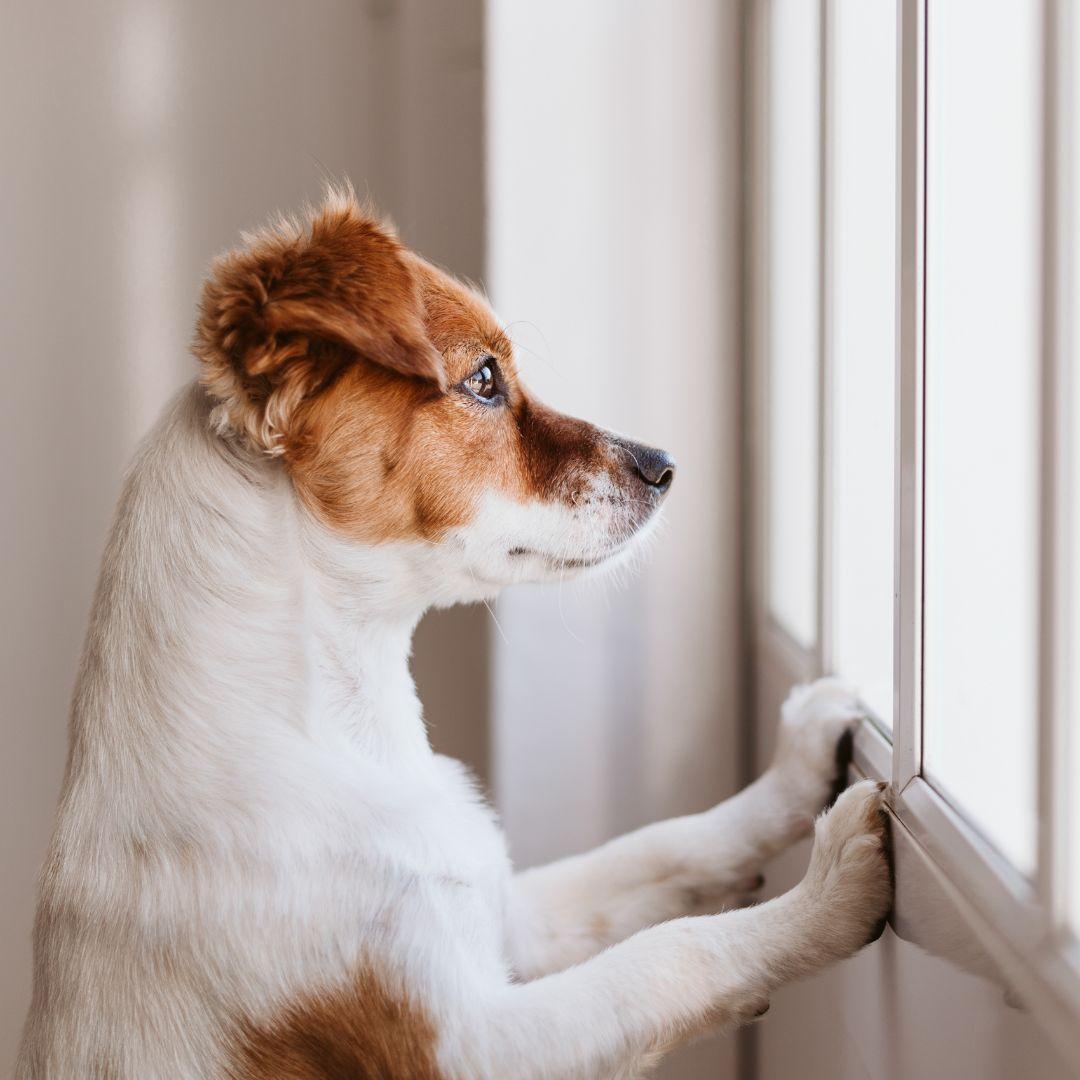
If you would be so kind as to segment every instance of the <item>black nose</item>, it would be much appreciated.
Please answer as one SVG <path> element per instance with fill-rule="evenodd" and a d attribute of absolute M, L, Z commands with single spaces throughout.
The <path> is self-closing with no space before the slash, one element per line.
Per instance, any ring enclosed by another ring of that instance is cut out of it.
<path fill-rule="evenodd" d="M 633 443 L 626 443 L 625 448 L 633 458 L 634 470 L 637 476 L 648 485 L 661 493 L 666 492 L 671 485 L 675 472 L 675 461 L 669 454 L 662 450 Z"/>

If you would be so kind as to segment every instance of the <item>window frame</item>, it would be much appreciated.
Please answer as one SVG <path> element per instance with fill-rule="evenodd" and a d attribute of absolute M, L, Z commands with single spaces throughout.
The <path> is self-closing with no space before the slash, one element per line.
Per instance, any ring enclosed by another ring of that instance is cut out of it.
<path fill-rule="evenodd" d="M 1031 880 L 1016 870 L 960 811 L 922 775 L 924 402 L 927 110 L 928 4 L 942 0 L 897 0 L 897 183 L 894 525 L 894 668 L 892 737 L 876 724 L 862 724 L 855 739 L 853 768 L 859 774 L 888 781 L 893 822 L 943 874 L 971 921 L 971 930 L 1054 1041 L 1075 1060 L 1080 1054 L 1080 941 L 1065 924 L 1068 868 L 1063 823 L 1067 820 L 1068 626 L 1068 552 L 1067 457 L 1072 439 L 1068 380 L 1080 376 L 1070 365 L 1069 286 L 1073 257 L 1065 238 L 1080 177 L 1072 177 L 1067 108 L 1078 59 L 1068 52 L 1073 14 L 1065 0 L 1043 0 L 1043 162 L 1041 360 L 1041 462 L 1038 588 L 1039 603 L 1038 808 L 1037 870 Z M 834 0 L 819 0 L 821 77 L 819 271 L 818 582 L 817 641 L 808 649 L 795 640 L 769 611 L 767 541 L 769 313 L 768 262 L 770 38 L 771 3 L 760 0 L 753 13 L 750 149 L 758 194 L 750 203 L 748 354 L 757 360 L 748 367 L 750 493 L 747 542 L 752 641 L 757 679 L 804 680 L 830 670 L 832 582 L 830 561 L 831 435 L 832 200 Z"/>

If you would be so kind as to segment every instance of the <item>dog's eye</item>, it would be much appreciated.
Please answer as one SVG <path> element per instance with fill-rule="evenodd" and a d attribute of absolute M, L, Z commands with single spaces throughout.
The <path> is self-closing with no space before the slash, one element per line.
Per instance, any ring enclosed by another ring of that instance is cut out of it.
<path fill-rule="evenodd" d="M 486 357 L 483 364 L 475 373 L 463 381 L 462 387 L 477 398 L 486 401 L 491 401 L 497 396 L 498 388 L 496 375 L 497 365 L 493 357 Z"/>

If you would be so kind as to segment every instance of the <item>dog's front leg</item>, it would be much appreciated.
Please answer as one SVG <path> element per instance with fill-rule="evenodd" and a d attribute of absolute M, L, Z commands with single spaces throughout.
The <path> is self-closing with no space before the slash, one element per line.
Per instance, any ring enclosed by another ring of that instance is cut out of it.
<path fill-rule="evenodd" d="M 760 885 L 762 864 L 808 831 L 815 815 L 826 805 L 838 781 L 837 745 L 860 715 L 855 695 L 838 680 L 825 679 L 793 691 L 783 708 L 776 756 L 770 769 L 744 791 L 707 812 L 657 823 L 614 840 L 591 852 L 521 873 L 515 877 L 508 946 L 519 976 L 530 978 L 556 971 L 587 958 L 647 926 L 703 909 L 716 911 Z"/>
<path fill-rule="evenodd" d="M 627 1076 L 682 1039 L 710 1030 L 729 1028 L 765 1011 L 774 988 L 851 954 L 875 936 L 892 900 L 886 849 L 886 829 L 879 785 L 865 780 L 849 789 L 818 823 L 814 852 L 805 879 L 786 895 L 757 906 L 716 915 L 683 918 L 650 928 L 578 966 L 507 990 L 494 1005 L 487 1004 L 442 1047 L 446 1073 L 459 1077 L 554 1078 Z"/>

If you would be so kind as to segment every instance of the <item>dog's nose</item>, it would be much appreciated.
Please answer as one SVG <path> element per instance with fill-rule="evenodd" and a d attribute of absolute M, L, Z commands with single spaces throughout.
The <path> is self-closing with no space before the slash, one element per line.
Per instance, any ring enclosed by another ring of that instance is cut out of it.
<path fill-rule="evenodd" d="M 631 443 L 625 446 L 633 459 L 635 473 L 643 482 L 660 493 L 665 493 L 671 485 L 675 472 L 675 461 L 666 451 L 637 444 Z"/>

